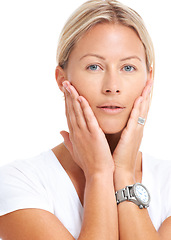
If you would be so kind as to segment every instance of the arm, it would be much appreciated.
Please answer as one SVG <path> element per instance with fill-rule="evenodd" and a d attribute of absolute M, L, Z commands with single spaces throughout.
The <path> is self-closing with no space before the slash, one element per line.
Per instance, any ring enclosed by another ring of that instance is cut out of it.
<path fill-rule="evenodd" d="M 71 94 L 65 91 L 67 116 L 70 133 L 62 132 L 66 145 L 74 160 L 83 170 L 86 178 L 86 182 L 84 198 L 84 213 L 81 231 L 78 240 L 118 240 L 118 226 L 117 209 L 115 197 L 115 192 L 113 182 L 113 177 L 114 167 L 113 160 L 107 141 L 96 120 L 87 102 L 82 96 L 81 103 L 77 102 L 78 95 L 73 87 L 69 85 Z M 29 239 L 36 240 L 45 240 L 49 239 L 54 240 L 74 240 L 73 236 L 68 231 L 58 219 L 52 214 L 46 211 L 37 209 L 27 209 L 16 211 L 1 217 L 0 218 L 0 237 L 4 240 L 25 240 Z"/>
<path fill-rule="evenodd" d="M 141 240 L 170 240 L 171 238 L 171 217 L 170 217 L 164 221 L 160 228 L 158 233 L 154 227 L 149 215 L 147 209 L 139 209 L 139 207 L 133 203 L 131 202 L 126 201 L 121 203 L 118 206 L 118 216 L 119 232 L 120 240 L 134 240 L 132 239 Z M 126 186 L 130 184 L 130 185 L 135 183 L 133 179 L 129 176 L 124 176 L 124 180 L 120 182 L 118 189 L 124 188 L 120 186 Z"/>
<path fill-rule="evenodd" d="M 158 233 L 154 227 L 149 215 L 147 209 L 141 209 L 135 204 L 131 202 L 126 201 L 121 203 L 118 206 L 118 216 L 119 232 L 120 240 L 130 240 L 134 239 L 139 240 L 170 240 L 171 238 L 171 217 L 170 217 L 164 221 L 160 228 Z M 128 185 L 134 184 L 135 182 L 134 178 L 130 175 L 125 172 L 122 173 L 116 182 L 115 187 L 116 187 L 116 191 Z"/>
<path fill-rule="evenodd" d="M 153 225 L 149 216 L 148 211 L 147 209 L 141 209 L 135 204 L 131 202 L 126 201 L 119 204 L 118 205 L 118 216 L 119 232 L 120 240 L 128 240 L 132 239 L 141 240 L 145 239 L 148 240 L 160 240 L 159 235 L 155 229 Z M 132 178 L 132 176 L 127 175 L 127 177 L 123 171 L 123 175 L 119 176 L 124 178 L 123 179 L 119 178 L 118 181 L 120 180 L 120 183 L 115 185 L 117 190 L 124 188 L 125 186 L 134 184 L 135 182 L 134 178 Z"/>
<path fill-rule="evenodd" d="M 91 181 L 86 184 L 84 207 L 84 212 L 83 223 L 80 235 L 78 240 L 105 239 L 109 239 L 115 240 L 114 234 L 117 234 L 117 224 L 115 224 L 116 214 L 116 207 L 113 202 L 114 202 L 113 179 L 113 174 L 105 176 L 106 175 L 99 175 L 92 177 Z M 46 239 L 55 240 L 74 240 L 74 237 L 70 233 L 58 219 L 56 216 L 51 213 L 44 210 L 38 209 L 25 209 L 13 212 L 0 217 L 0 239 L 7 240 L 48 240 Z"/>
<path fill-rule="evenodd" d="M 109 176 L 109 172 L 103 175 L 94 176 L 87 180 L 86 185 L 85 193 L 84 212 L 84 216 L 82 228 L 79 239 L 90 239 L 94 240 L 99 239 L 118 240 L 117 212 L 117 208 L 115 199 L 115 195 L 113 185 L 113 181 L 111 176 Z"/>
<path fill-rule="evenodd" d="M 138 154 L 141 141 L 143 134 L 143 126 L 138 124 L 138 117 L 141 116 L 145 118 L 147 117 L 148 110 L 149 106 L 150 98 L 151 83 L 147 81 L 147 84 L 140 98 L 136 100 L 135 104 L 126 128 L 123 132 L 121 139 L 113 155 L 114 160 L 115 164 L 114 183 L 116 191 L 125 187 L 126 186 L 134 184 L 136 181 L 136 176 L 135 172 L 136 168 Z M 170 239 L 171 218 L 168 218 L 162 225 L 158 233 L 152 223 L 148 213 L 147 209 L 140 209 L 137 205 L 133 203 L 128 201 L 124 201 L 118 205 L 118 213 L 119 235 L 119 239 L 122 240 L 161 240 L 169 240 Z"/>
<path fill-rule="evenodd" d="M 114 164 L 110 149 L 104 134 L 100 128 L 94 115 L 87 101 L 82 97 L 79 97 L 73 86 L 68 83 L 64 86 L 70 90 L 65 92 L 66 102 L 66 112 L 70 134 L 63 132 L 62 133 L 66 145 L 72 157 L 77 164 L 77 165 L 81 167 L 85 175 L 86 180 L 86 184 L 84 198 L 84 216 L 83 223 L 79 239 L 90 239 L 94 240 L 99 239 L 103 240 L 118 239 L 118 227 L 117 210 L 113 180 Z"/>

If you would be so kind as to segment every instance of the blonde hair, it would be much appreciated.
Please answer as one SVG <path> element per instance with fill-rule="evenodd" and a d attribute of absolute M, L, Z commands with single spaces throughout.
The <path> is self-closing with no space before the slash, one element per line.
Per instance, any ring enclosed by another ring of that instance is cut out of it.
<path fill-rule="evenodd" d="M 59 40 L 57 52 L 57 64 L 64 69 L 67 65 L 68 60 L 69 56 L 75 45 L 88 30 L 97 24 L 106 22 L 110 23 L 114 23 L 121 24 L 128 27 L 132 28 L 137 34 L 141 41 L 144 46 L 146 56 L 146 60 L 147 70 L 150 71 L 150 68 L 153 67 L 153 75 L 154 73 L 155 57 L 153 44 L 149 34 L 141 17 L 137 12 L 123 4 L 115 0 L 90 0 L 81 5 L 71 16 L 66 23 L 61 33 Z"/>

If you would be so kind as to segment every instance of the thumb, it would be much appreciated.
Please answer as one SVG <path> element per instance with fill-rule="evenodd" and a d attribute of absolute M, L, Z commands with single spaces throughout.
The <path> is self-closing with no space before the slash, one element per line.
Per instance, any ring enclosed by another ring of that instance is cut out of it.
<path fill-rule="evenodd" d="M 72 156 L 73 151 L 72 144 L 70 140 L 69 133 L 65 131 L 61 131 L 60 133 L 64 140 L 64 144 Z"/>

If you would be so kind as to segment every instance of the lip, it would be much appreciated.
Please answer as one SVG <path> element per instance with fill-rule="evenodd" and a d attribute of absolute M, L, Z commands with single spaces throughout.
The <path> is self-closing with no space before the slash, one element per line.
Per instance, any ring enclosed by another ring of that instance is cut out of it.
<path fill-rule="evenodd" d="M 96 107 L 102 111 L 102 112 L 112 114 L 117 114 L 122 112 L 125 108 L 124 106 L 118 103 L 107 103 L 103 104 L 99 106 Z"/>

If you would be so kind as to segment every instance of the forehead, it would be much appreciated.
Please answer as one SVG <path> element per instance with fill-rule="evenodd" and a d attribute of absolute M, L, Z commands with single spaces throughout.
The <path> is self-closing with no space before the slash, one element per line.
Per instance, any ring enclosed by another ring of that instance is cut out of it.
<path fill-rule="evenodd" d="M 86 54 L 90 52 L 97 53 L 105 57 L 127 57 L 127 55 L 139 55 L 140 57 L 145 59 L 145 50 L 143 45 L 136 32 L 132 29 L 120 24 L 104 23 L 102 24 L 98 24 L 90 29 L 89 31 L 85 33 L 82 37 L 76 44 L 72 52 L 71 53 L 71 58 L 73 54 L 75 57 L 80 56 L 81 58 L 81 55 Z"/>

